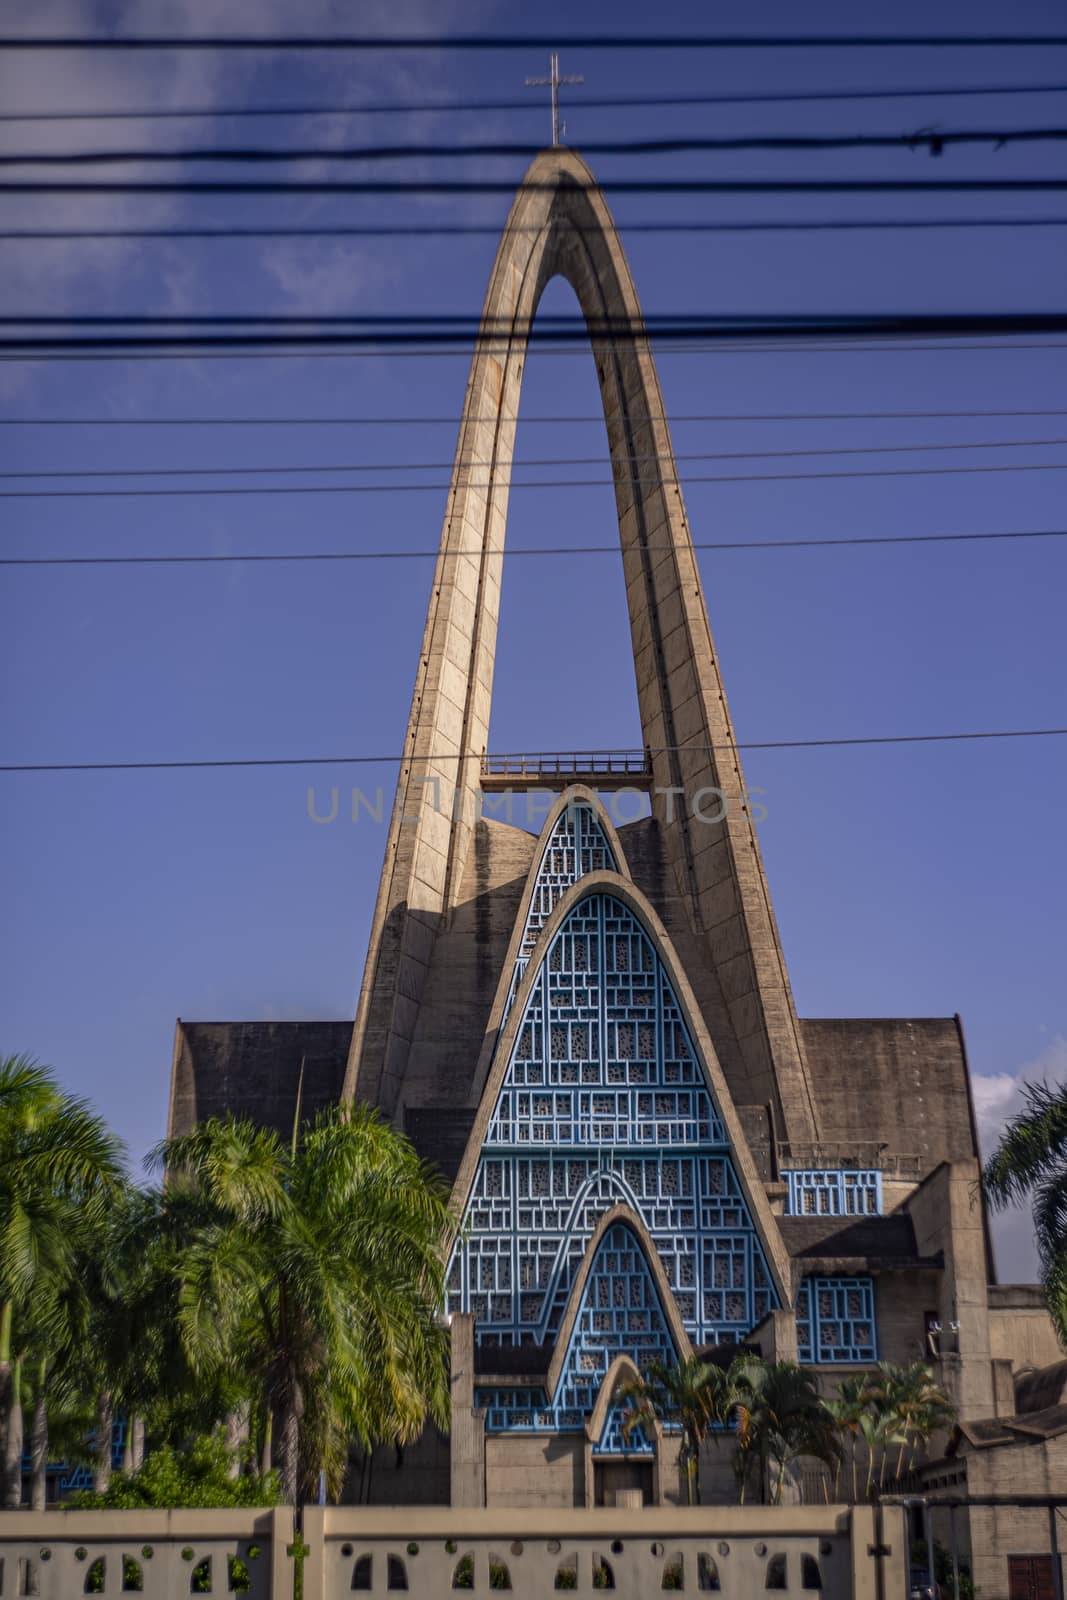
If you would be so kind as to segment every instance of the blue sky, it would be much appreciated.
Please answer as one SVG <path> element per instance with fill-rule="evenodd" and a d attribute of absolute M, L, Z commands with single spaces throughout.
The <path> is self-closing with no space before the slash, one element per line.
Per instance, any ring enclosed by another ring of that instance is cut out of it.
<path fill-rule="evenodd" d="M 310 823 L 307 786 L 352 788 L 350 769 L 3 777 L 5 1050 L 34 1052 L 107 1113 L 137 1157 L 164 1132 L 174 1018 L 341 1017 L 353 1013 L 385 837 L 372 822 Z M 1065 740 L 753 753 L 746 777 L 766 791 L 761 841 L 801 1015 L 962 1015 L 986 1134 L 1016 1105 L 1021 1077 L 1067 1073 L 1062 806 Z M 5 760 L 33 762 L 392 752 L 402 740 L 432 568 L 430 561 L 330 566 L 8 570 L 2 594 Z M 846 550 L 704 552 L 700 564 L 739 737 L 749 740 L 1063 725 L 1066 550 L 1056 541 Z M 448 473 L 404 469 L 452 457 L 467 358 L 373 358 L 3 365 L 0 416 L 263 417 L 382 415 L 453 420 L 393 427 L 0 428 L 0 470 L 395 462 L 392 475 L 440 485 Z M 1065 230 L 627 236 L 627 222 L 684 213 L 722 220 L 801 216 L 1023 215 L 1063 209 L 1059 196 L 612 198 L 636 157 L 596 160 L 648 313 L 1062 310 Z M 481 236 L 438 240 L 2 245 L 0 293 L 11 312 L 479 312 L 496 242 Z M 639 734 L 620 561 L 596 556 L 511 561 L 506 570 L 492 741 L 499 750 L 634 745 Z M 1067 408 L 1062 348 L 661 353 L 660 375 L 671 414 Z M 5 108 L 508 98 L 547 62 L 517 53 L 380 58 L 10 57 L 0 63 Z M 7 501 L 1 513 L 7 554 L 436 548 L 444 497 L 440 487 L 420 493 Z M 1053 471 L 687 484 L 687 511 L 697 540 L 1052 528 L 1063 525 L 1064 474 Z M 932 51 L 627 54 L 585 49 L 562 66 L 585 74 L 587 96 L 1067 81 L 1055 52 Z M 335 28 L 604 31 L 607 8 L 588 4 L 338 5 L 325 0 L 99 5 L 4 6 L 2 31 L 291 31 Z M 567 142 L 673 132 L 880 131 L 1063 123 L 1064 96 L 585 112 L 580 88 L 567 99 Z M 243 141 L 542 140 L 548 106 L 531 90 L 532 112 L 244 122 L 4 125 L 4 149 Z M 503 222 L 505 199 L 4 202 L 6 220 L 24 226 L 430 219 Z M 1067 417 L 674 424 L 679 453 L 1067 438 Z M 1062 152 L 1031 148 L 950 152 L 936 164 L 920 153 L 695 157 L 641 165 L 641 175 L 936 176 L 1063 174 Z M 602 455 L 608 467 L 590 355 L 533 351 L 527 366 L 523 416 L 585 415 L 588 424 L 520 424 L 518 458 Z M 516 545 L 612 543 L 616 530 L 610 488 L 515 490 L 508 537 Z M 854 30 L 856 7 L 819 3 L 803 14 L 789 5 L 659 6 L 657 29 Z M 867 5 L 866 31 L 1007 27 L 1000 5 Z M 695 464 L 692 475 L 926 466 L 929 456 Z M 1064 445 L 935 456 L 938 465 L 1067 463 Z M 1032 1270 L 1025 1218 L 999 1225 L 1002 1277 Z M 1009 25 L 1020 32 L 1060 27 L 1059 6 L 1016 4 Z M 509 157 L 462 168 L 518 182 L 524 162 Z M 646 29 L 647 7 L 613 5 L 613 30 Z M 386 764 L 358 780 L 391 796 L 396 769 Z M 543 309 L 575 311 L 569 288 L 554 284 Z"/>

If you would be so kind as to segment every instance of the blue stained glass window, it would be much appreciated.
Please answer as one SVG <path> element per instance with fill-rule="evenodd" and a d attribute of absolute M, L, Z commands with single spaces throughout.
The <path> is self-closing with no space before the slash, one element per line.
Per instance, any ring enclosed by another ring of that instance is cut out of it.
<path fill-rule="evenodd" d="M 450 1264 L 448 1309 L 475 1314 L 480 1344 L 549 1342 L 557 1331 L 575 1275 L 600 1215 L 621 1202 L 639 1214 L 655 1245 L 687 1332 L 696 1343 L 740 1341 L 777 1303 L 761 1245 L 737 1176 L 722 1119 L 713 1101 L 671 984 L 651 941 L 629 908 L 609 894 L 581 899 L 557 930 L 531 989 L 489 1125 L 464 1218 L 466 1233 Z"/>
<path fill-rule="evenodd" d="M 787 1214 L 797 1216 L 814 1215 L 870 1216 L 883 1214 L 881 1171 L 874 1169 L 809 1169 L 789 1171 L 783 1174 L 788 1180 Z"/>
<path fill-rule="evenodd" d="M 477 1389 L 474 1403 L 485 1408 L 487 1431 L 581 1431 L 594 1407 L 603 1382 L 614 1359 L 621 1353 L 629 1354 L 640 1370 L 653 1360 L 672 1364 L 678 1356 L 657 1288 L 637 1238 L 626 1224 L 618 1221 L 607 1230 L 598 1247 L 586 1283 L 553 1401 L 549 1403 L 543 1391 L 526 1388 Z M 621 1401 L 611 1407 L 596 1451 L 607 1454 L 651 1452 L 651 1445 L 638 1429 L 627 1442 L 622 1426 L 626 1407 Z"/>
<path fill-rule="evenodd" d="M 798 1356 L 801 1362 L 812 1364 L 855 1363 L 873 1363 L 877 1358 L 877 1344 L 873 1284 L 869 1277 L 808 1277 L 801 1282 L 797 1297 Z"/>

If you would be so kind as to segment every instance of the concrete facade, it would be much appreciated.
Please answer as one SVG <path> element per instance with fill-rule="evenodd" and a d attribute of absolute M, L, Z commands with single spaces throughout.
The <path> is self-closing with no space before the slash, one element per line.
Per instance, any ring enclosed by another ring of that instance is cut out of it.
<path fill-rule="evenodd" d="M 998 1286 L 978 1177 L 980 1157 L 960 1018 L 799 1019 L 795 1009 L 680 490 L 659 384 L 626 260 L 603 196 L 574 152 L 553 148 L 535 160 L 509 214 L 491 277 L 467 393 L 355 1024 L 178 1024 L 170 1131 L 221 1108 L 244 1110 L 288 1132 L 301 1064 L 305 1110 L 341 1097 L 374 1101 L 452 1181 L 456 1219 L 498 1214 L 499 1255 L 458 1242 L 450 1440 L 429 1435 L 399 1461 L 378 1451 L 353 1493 L 367 1499 L 513 1517 L 531 1506 L 555 1514 L 642 1502 L 659 1515 L 684 1498 L 676 1434 L 660 1432 L 643 1455 L 604 1444 L 625 1348 L 575 1347 L 598 1252 L 615 1223 L 623 1227 L 646 1318 L 678 1358 L 702 1346 L 694 1329 L 710 1320 L 775 1360 L 812 1360 L 825 1393 L 875 1360 L 930 1360 L 966 1422 L 1014 1415 L 1026 1373 L 1059 1357 L 1051 1322 L 1032 1286 Z M 540 837 L 501 819 L 497 790 L 483 790 L 511 459 L 529 328 L 545 285 L 558 274 L 573 285 L 590 331 L 609 438 L 652 815 L 615 830 L 592 789 L 560 779 Z M 577 1424 L 546 1425 L 572 1357 L 608 1370 Z M 854 1331 L 803 1357 L 797 1296 L 817 1300 L 820 1287 Z M 579 810 L 598 845 L 597 865 L 557 871 L 562 822 Z M 608 996 L 608 955 L 621 990 L 623 945 L 651 976 L 626 1016 Z M 532 1006 L 545 1006 L 539 1076 L 517 1077 Z M 710 1499 L 734 1493 L 727 1451 L 706 1451 L 700 1478 Z M 558 1194 L 559 1250 L 538 1256 L 535 1222 Z M 858 1173 L 878 1179 L 855 1211 L 825 1198 Z M 791 1197 L 790 1173 L 828 1176 L 810 1210 Z M 604 1133 L 622 1083 L 647 1110 Z M 696 820 L 692 800 L 712 788 L 726 800 L 719 820 Z M 673 1185 L 639 1195 L 651 1150 Z M 586 937 L 564 1001 L 555 974 Z M 529 1421 L 509 1429 L 486 1418 L 512 1404 Z M 699 1306 L 700 1293 L 730 1307 L 713 1316 Z M 572 934 L 587 919 L 615 933 Z M 1067 1485 L 1052 1451 L 1049 1479 Z"/>

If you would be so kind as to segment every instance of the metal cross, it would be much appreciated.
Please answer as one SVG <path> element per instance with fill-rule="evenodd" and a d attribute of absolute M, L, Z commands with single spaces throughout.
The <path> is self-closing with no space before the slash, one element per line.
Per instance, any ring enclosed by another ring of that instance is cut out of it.
<path fill-rule="evenodd" d="M 536 87 L 549 86 L 551 91 L 552 141 L 553 146 L 559 146 L 561 129 L 559 113 L 559 101 L 558 90 L 561 85 L 567 86 L 584 84 L 584 75 L 559 75 L 559 58 L 557 53 L 553 53 L 550 58 L 550 75 L 546 77 L 530 77 L 525 80 L 526 87 Z"/>

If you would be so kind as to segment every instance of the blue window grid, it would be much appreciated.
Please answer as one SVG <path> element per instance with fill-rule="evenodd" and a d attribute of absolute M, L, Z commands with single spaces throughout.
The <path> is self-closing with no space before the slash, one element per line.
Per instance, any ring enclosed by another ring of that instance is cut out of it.
<path fill-rule="evenodd" d="M 591 872 L 605 870 L 618 871 L 617 861 L 596 812 L 586 801 L 575 801 L 568 804 L 561 813 L 546 844 L 537 873 L 513 975 L 505 1013 L 506 1017 L 541 930 L 565 892 L 575 883 Z"/>
<path fill-rule="evenodd" d="M 541 1342 L 556 1333 L 575 1274 L 599 1216 L 612 1204 L 624 1202 L 641 1216 L 663 1264 L 682 1319 L 695 1342 L 739 1340 L 777 1304 L 761 1246 L 737 1178 L 723 1124 L 712 1101 L 678 1004 L 653 946 L 631 911 L 609 895 L 597 895 L 577 905 L 556 934 L 531 992 L 487 1134 L 464 1218 L 466 1236 L 450 1262 L 448 1310 L 475 1314 L 479 1342 L 490 1345 Z"/>
<path fill-rule="evenodd" d="M 787 1215 L 814 1215 L 870 1216 L 883 1214 L 882 1173 L 876 1169 L 798 1169 L 785 1172 L 788 1183 Z"/>
<path fill-rule="evenodd" d="M 869 1277 L 810 1277 L 803 1280 L 798 1291 L 797 1304 L 798 1355 L 801 1362 L 810 1364 L 873 1363 L 878 1358 L 873 1283 Z"/>
<path fill-rule="evenodd" d="M 49 1477 L 59 1475 L 59 1492 L 64 1493 L 93 1488 L 94 1469 L 86 1464 L 76 1465 L 63 1461 L 47 1463 L 46 1472 Z M 112 1470 L 120 1470 L 123 1464 L 126 1439 L 126 1418 L 120 1415 L 112 1424 Z M 28 1448 L 23 1453 L 21 1473 L 28 1475 L 32 1473 L 33 1467 L 31 1454 Z M 86 1437 L 86 1449 L 92 1451 L 95 1439 L 95 1430 L 91 1430 Z"/>
<path fill-rule="evenodd" d="M 584 1290 L 553 1401 L 549 1403 L 543 1390 L 501 1388 L 476 1390 L 475 1404 L 485 1408 L 487 1431 L 573 1432 L 583 1430 L 613 1360 L 625 1352 L 641 1370 L 654 1360 L 671 1364 L 678 1356 L 648 1264 L 631 1228 L 616 1222 L 606 1232 L 599 1245 Z M 613 1405 L 597 1449 L 602 1454 L 647 1453 L 652 1447 L 636 1430 L 630 1443 L 625 1440 L 622 1423 L 625 1407 Z"/>

